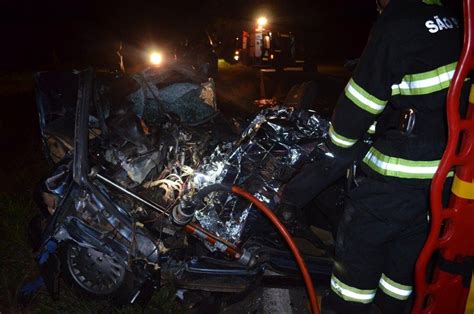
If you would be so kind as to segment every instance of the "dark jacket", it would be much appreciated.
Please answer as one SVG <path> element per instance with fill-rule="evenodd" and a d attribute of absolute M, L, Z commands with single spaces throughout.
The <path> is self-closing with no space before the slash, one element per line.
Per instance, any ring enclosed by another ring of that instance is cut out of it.
<path fill-rule="evenodd" d="M 330 133 L 331 144 L 335 150 L 341 152 L 354 145 L 378 121 L 376 128 L 376 140 L 363 160 L 363 171 L 370 176 L 385 180 L 418 181 L 429 182 L 436 171 L 444 150 L 447 138 L 447 126 L 445 110 L 447 91 L 455 69 L 462 45 L 462 22 L 443 6 L 432 0 L 391 0 L 372 30 L 368 43 L 353 76 L 347 85 L 334 111 Z M 414 114 L 416 119 L 413 129 L 408 132 L 401 131 L 402 118 L 409 109 Z"/>

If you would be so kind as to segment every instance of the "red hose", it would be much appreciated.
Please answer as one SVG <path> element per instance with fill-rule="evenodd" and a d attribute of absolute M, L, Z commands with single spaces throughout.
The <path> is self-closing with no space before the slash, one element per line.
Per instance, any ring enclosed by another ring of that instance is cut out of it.
<path fill-rule="evenodd" d="M 233 192 L 245 198 L 251 202 L 261 211 L 266 215 L 275 226 L 281 234 L 286 241 L 290 248 L 293 254 L 303 276 L 304 281 L 306 286 L 313 314 L 318 314 L 320 313 L 317 301 L 316 293 L 314 289 L 313 282 L 305 263 L 297 247 L 288 231 L 271 210 L 263 203 L 256 198 L 251 194 L 241 188 L 236 186 L 232 186 L 232 192 Z"/>

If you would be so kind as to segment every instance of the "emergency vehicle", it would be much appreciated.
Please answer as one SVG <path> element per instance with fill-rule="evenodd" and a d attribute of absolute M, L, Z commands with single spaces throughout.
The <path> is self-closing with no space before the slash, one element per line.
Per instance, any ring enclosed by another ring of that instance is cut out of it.
<path fill-rule="evenodd" d="M 250 32 L 243 31 L 240 37 L 236 37 L 236 47 L 233 58 L 235 62 L 240 62 L 246 65 L 253 66 L 283 67 L 293 65 L 296 61 L 296 45 L 294 33 L 286 32 L 273 31 L 267 28 L 268 20 L 264 17 L 259 17 L 257 21 L 255 29 Z"/>

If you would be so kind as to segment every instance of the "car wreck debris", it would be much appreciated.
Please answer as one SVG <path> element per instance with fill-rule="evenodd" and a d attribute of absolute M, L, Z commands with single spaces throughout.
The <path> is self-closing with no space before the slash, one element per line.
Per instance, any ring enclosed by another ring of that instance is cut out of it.
<path fill-rule="evenodd" d="M 264 109 L 238 134 L 232 133 L 229 122 L 217 111 L 214 82 L 198 76 L 192 69 L 175 65 L 168 68 L 153 69 L 133 76 L 120 76 L 99 74 L 89 70 L 71 73 L 38 73 L 36 78 L 42 135 L 47 153 L 58 153 L 47 145 L 53 137 L 56 143 L 65 143 L 61 155 L 50 156 L 56 168 L 41 184 L 39 204 L 47 224 L 37 245 L 39 264 L 45 284 L 54 295 L 59 271 L 79 289 L 95 296 L 107 296 L 118 304 L 146 302 L 155 289 L 170 281 L 180 288 L 225 292 L 243 292 L 263 276 L 267 267 L 291 276 L 297 264 L 288 264 L 288 252 L 265 220 L 248 201 L 232 193 L 230 186 L 241 186 L 275 211 L 284 195 L 284 188 L 305 164 L 335 158 L 325 146 L 329 124 L 314 111 L 278 106 Z M 319 250 L 317 254 L 306 257 L 314 275 L 328 280 L 331 268 L 330 251 Z M 58 249 L 50 252 L 51 242 Z"/>

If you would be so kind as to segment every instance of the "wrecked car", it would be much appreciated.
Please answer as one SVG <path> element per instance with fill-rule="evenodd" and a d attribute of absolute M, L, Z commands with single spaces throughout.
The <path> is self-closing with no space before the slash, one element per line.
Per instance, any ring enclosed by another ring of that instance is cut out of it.
<path fill-rule="evenodd" d="M 156 68 L 130 76 L 119 76 L 86 70 L 74 72 L 45 72 L 36 74 L 37 94 L 41 130 L 45 149 L 55 168 L 41 183 L 37 193 L 37 200 L 44 222 L 35 243 L 38 265 L 47 288 L 53 296 L 58 296 L 58 281 L 62 277 L 86 295 L 112 299 L 115 304 L 147 302 L 154 290 L 171 283 L 181 289 L 227 293 L 243 293 L 268 279 L 293 280 L 298 273 L 298 268 L 282 239 L 265 217 L 248 201 L 232 193 L 228 187 L 235 185 L 245 189 L 276 212 L 295 238 L 310 244 L 303 252 L 308 267 L 317 284 L 327 287 L 332 269 L 331 223 L 319 224 L 316 234 L 310 230 L 302 210 L 297 212 L 279 211 L 279 205 L 285 197 L 285 186 L 297 181 L 302 168 L 309 167 L 323 182 L 308 195 L 308 201 L 317 196 L 310 207 L 322 216 L 340 213 L 343 205 L 342 196 L 348 180 L 344 176 L 348 164 L 336 165 L 334 156 L 325 145 L 329 122 L 311 110 L 280 106 L 263 109 L 245 128 L 237 129 L 217 111 L 214 82 L 201 77 L 188 67 L 170 66 L 166 68 Z M 341 167 L 340 174 L 329 179 L 327 167 Z"/>

